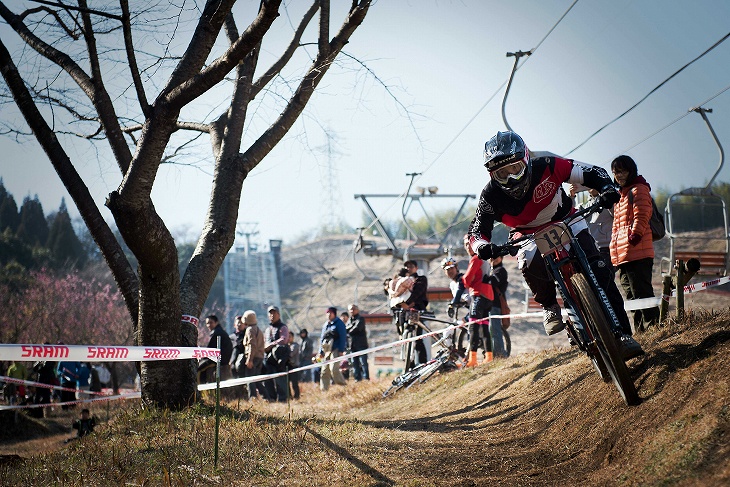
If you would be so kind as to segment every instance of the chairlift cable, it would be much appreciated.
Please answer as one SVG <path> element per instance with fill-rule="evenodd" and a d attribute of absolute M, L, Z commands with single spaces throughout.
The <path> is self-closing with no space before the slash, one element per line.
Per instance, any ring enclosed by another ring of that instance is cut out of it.
<path fill-rule="evenodd" d="M 629 147 L 617 153 L 616 155 L 624 154 L 658 134 L 677 122 L 687 116 L 693 112 L 694 108 L 692 108 L 685 113 L 674 120 L 653 133 L 646 137 L 635 143 Z M 717 93 L 703 102 L 695 106 L 700 107 L 705 105 L 717 97 L 730 89 L 730 84 Z"/>
<path fill-rule="evenodd" d="M 727 39 L 730 37 L 730 32 L 723 37 L 698 56 L 683 66 L 655 87 L 648 93 L 631 107 L 615 118 L 600 128 L 578 145 L 565 154 L 566 157 L 581 147 L 606 128 L 620 119 L 636 108 L 640 104 L 644 101 L 651 95 L 660 89 L 664 85 L 692 64 L 704 56 Z"/>

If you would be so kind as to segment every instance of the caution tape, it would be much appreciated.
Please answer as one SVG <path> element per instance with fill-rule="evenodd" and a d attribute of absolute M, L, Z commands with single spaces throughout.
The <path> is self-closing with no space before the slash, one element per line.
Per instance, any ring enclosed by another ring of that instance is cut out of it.
<path fill-rule="evenodd" d="M 659 297 L 654 297 L 631 300 L 626 302 L 625 307 L 626 311 L 630 311 L 649 308 L 659 306 L 663 300 L 669 302 L 670 298 L 677 296 L 677 290 L 673 290 L 671 294 L 663 294 Z M 684 286 L 683 290 L 685 294 L 689 294 L 694 293 L 725 284 L 730 282 L 730 276 L 719 278 Z"/>
<path fill-rule="evenodd" d="M 20 345 L 0 344 L 0 360 L 60 359 L 78 360 L 131 361 L 194 359 L 206 357 L 220 359 L 220 353 L 217 349 L 189 347 L 96 346 L 72 345 Z M 295 368 L 287 371 L 226 380 L 219 383 L 221 388 L 233 387 L 277 378 L 290 374 L 321 367 L 364 355 L 395 347 L 431 336 L 442 335 L 452 330 L 466 326 L 469 322 L 459 321 L 444 328 L 408 338 L 340 356 L 329 360 Z M 632 300 L 625 303 L 625 309 L 629 311 L 657 306 L 664 299 L 668 300 L 670 296 L 664 295 L 660 297 Z M 697 292 L 730 282 L 730 276 L 684 286 L 684 293 Z M 535 312 L 493 315 L 470 323 L 487 323 L 491 318 L 521 318 L 542 316 L 542 312 Z M 216 389 L 216 383 L 198 384 L 197 390 L 202 391 Z M 100 400 L 111 400 L 115 398 L 130 398 L 134 396 L 106 396 Z M 671 296 L 677 295 L 675 290 Z"/>
<path fill-rule="evenodd" d="M 158 347 L 136 346 L 98 346 L 76 345 L 59 345 L 11 344 L 0 344 L 0 360 L 28 361 L 49 359 L 54 360 L 64 359 L 71 361 L 94 361 L 115 362 L 196 359 L 207 357 L 216 359 L 220 357 L 219 349 L 195 347 Z"/>

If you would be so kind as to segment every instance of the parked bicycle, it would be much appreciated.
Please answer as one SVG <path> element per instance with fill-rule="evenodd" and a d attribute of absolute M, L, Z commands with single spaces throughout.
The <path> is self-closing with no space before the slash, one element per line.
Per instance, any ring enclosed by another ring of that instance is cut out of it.
<path fill-rule="evenodd" d="M 466 326 L 454 330 L 455 335 L 454 342 L 460 354 L 465 357 L 470 340 L 468 329 Z M 508 358 L 511 354 L 511 338 L 507 330 L 503 328 L 502 331 L 504 341 L 505 355 Z M 468 308 L 468 304 L 462 302 L 451 305 L 454 310 L 454 319 L 458 321 L 458 313 L 461 308 Z M 489 317 L 484 318 L 484 322 L 489 323 Z M 482 336 L 481 338 L 483 341 L 486 337 Z"/>
<path fill-rule="evenodd" d="M 436 355 L 428 362 L 416 365 L 410 368 L 406 368 L 405 372 L 396 377 L 392 382 L 390 387 L 383 392 L 383 397 L 388 397 L 403 388 L 408 388 L 415 384 L 422 383 L 432 376 L 437 372 L 445 372 L 461 368 L 465 363 L 465 355 L 459 349 L 457 340 L 463 327 L 443 332 L 442 337 L 432 346 L 440 348 Z M 424 330 L 430 329 L 420 321 L 422 320 L 435 321 L 449 325 L 454 325 L 458 323 L 458 319 L 451 321 L 440 320 L 434 317 L 424 316 L 416 310 L 403 310 L 413 312 L 403 324 L 403 336 L 408 334 L 408 321 L 413 322 L 412 326 L 422 326 Z"/>
<path fill-rule="evenodd" d="M 504 246 L 496 248 L 496 255 L 516 255 L 522 246 L 534 241 L 539 252 L 543 255 L 550 274 L 557 284 L 568 315 L 566 326 L 571 341 L 588 356 L 597 372 L 604 382 L 613 382 L 627 405 L 637 405 L 640 399 L 623 358 L 619 345 L 621 330 L 618 319 L 604 291 L 599 285 L 586 256 L 578 242 L 570 226 L 601 208 L 599 201 L 570 215 L 561 222 L 554 223 L 536 233 L 509 240 Z"/>

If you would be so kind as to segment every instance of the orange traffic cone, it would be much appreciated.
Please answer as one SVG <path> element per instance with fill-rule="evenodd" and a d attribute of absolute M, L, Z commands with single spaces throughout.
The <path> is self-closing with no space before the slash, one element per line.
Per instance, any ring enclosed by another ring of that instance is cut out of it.
<path fill-rule="evenodd" d="M 486 351 L 484 357 L 483 364 L 488 363 L 493 361 L 493 352 L 489 351 Z"/>
<path fill-rule="evenodd" d="M 469 354 L 468 363 L 467 361 L 466 367 L 474 367 L 478 365 L 477 358 L 477 352 L 473 351 L 470 351 Z"/>

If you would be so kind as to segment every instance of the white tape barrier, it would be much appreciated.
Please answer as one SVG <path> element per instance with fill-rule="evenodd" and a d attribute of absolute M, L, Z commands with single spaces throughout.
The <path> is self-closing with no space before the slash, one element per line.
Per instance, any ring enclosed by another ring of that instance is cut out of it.
<path fill-rule="evenodd" d="M 207 357 L 215 359 L 220 357 L 220 353 L 217 349 L 197 347 L 156 347 L 134 346 L 98 346 L 74 345 L 0 344 L 0 360 L 29 361 L 50 359 L 54 360 L 83 361 L 81 362 L 94 361 L 115 362 L 196 359 Z"/>
<path fill-rule="evenodd" d="M 669 301 L 670 297 L 677 297 L 677 290 L 673 290 L 670 296 L 664 294 L 660 297 L 645 298 L 627 301 L 625 307 L 626 311 L 630 311 L 649 308 L 659 306 L 662 300 Z M 684 287 L 684 293 L 689 294 L 705 290 L 709 288 L 719 286 L 730 282 L 730 276 L 720 278 L 689 285 Z"/>
<path fill-rule="evenodd" d="M 372 353 L 422 339 L 425 337 L 438 335 L 464 326 L 468 323 L 459 321 L 457 324 L 449 326 L 441 330 L 434 331 L 406 339 L 402 339 L 394 342 L 343 355 L 327 361 L 319 362 L 282 372 L 227 380 L 220 382 L 220 388 L 230 387 L 277 378 L 301 371 L 317 368 L 334 363 L 339 363 L 350 358 Z M 198 391 L 211 390 L 217 388 L 215 383 L 198 384 Z"/>
<path fill-rule="evenodd" d="M 102 347 L 62 345 L 13 345 L 1 344 L 0 349 L 0 360 L 27 360 L 31 358 L 66 358 L 73 360 L 135 361 L 146 360 L 171 360 L 207 357 L 219 358 L 219 353 L 217 349 L 187 347 Z M 435 336 L 467 325 L 467 322 L 459 322 L 443 329 L 340 356 L 325 362 L 319 362 L 282 372 L 227 380 L 220 383 L 221 388 L 232 387 L 281 377 L 291 373 L 318 368 L 331 363 L 339 363 L 347 359 L 394 347 L 429 336 Z M 696 292 L 730 282 L 730 276 L 687 286 L 683 289 L 686 293 Z M 648 298 L 626 302 L 626 311 L 657 306 L 662 298 Z M 503 315 L 494 315 L 480 320 L 476 320 L 472 323 L 485 323 L 491 318 L 518 318 L 542 316 L 542 312 L 538 312 Z M 199 391 L 216 389 L 216 383 L 198 384 Z M 663 296 L 666 300 L 670 296 Z"/>

